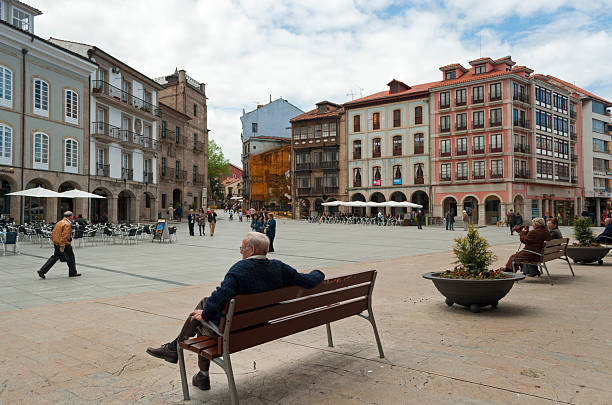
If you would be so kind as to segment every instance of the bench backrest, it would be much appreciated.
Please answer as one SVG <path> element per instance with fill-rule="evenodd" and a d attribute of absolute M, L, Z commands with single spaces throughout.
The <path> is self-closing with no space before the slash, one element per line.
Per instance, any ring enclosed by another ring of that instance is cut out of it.
<path fill-rule="evenodd" d="M 316 288 L 308 289 L 292 286 L 261 293 L 235 296 L 227 305 L 220 323 L 221 334 L 228 324 L 230 328 L 229 341 L 229 352 L 232 353 L 319 326 L 360 313 L 369 308 L 369 302 L 376 271 L 372 270 L 324 280 Z"/>
<path fill-rule="evenodd" d="M 552 260 L 566 256 L 566 248 L 570 238 L 561 238 L 559 239 L 555 239 L 545 242 L 542 254 L 542 262 L 546 262 Z"/>

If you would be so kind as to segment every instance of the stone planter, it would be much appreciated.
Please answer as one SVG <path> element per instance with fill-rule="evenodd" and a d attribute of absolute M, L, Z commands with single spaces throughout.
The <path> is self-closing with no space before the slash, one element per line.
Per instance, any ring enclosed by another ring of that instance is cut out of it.
<path fill-rule="evenodd" d="M 441 294 L 446 297 L 446 303 L 449 307 L 456 303 L 469 308 L 474 313 L 480 312 L 480 308 L 486 306 L 497 307 L 498 303 L 510 290 L 515 282 L 525 278 L 524 274 L 504 272 L 509 278 L 502 279 L 489 279 L 485 280 L 465 279 L 451 279 L 439 277 L 440 272 L 431 272 L 423 274 L 423 277 L 432 281 Z"/>
<path fill-rule="evenodd" d="M 566 253 L 569 258 L 573 259 L 574 263 L 591 263 L 598 262 L 599 265 L 603 264 L 603 259 L 608 253 L 610 249 L 609 247 L 589 247 L 567 246 Z"/>

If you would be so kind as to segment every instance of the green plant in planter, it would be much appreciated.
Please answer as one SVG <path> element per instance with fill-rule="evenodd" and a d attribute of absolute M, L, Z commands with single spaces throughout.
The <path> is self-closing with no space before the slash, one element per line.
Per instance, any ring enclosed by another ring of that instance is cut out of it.
<path fill-rule="evenodd" d="M 508 278 L 500 269 L 496 270 L 489 270 L 488 267 L 497 259 L 489 249 L 489 243 L 485 238 L 481 237 L 476 229 L 470 226 L 467 235 L 462 238 L 456 238 L 453 248 L 453 252 L 457 260 L 455 262 L 456 265 L 453 270 L 448 270 L 439 274 L 439 277 L 447 278 L 470 279 L 489 279 Z"/>
<path fill-rule="evenodd" d="M 590 218 L 584 217 L 580 217 L 574 221 L 574 235 L 577 240 L 573 245 L 580 247 L 590 247 L 601 246 L 593 241 L 595 238 L 591 226 L 591 222 Z"/>

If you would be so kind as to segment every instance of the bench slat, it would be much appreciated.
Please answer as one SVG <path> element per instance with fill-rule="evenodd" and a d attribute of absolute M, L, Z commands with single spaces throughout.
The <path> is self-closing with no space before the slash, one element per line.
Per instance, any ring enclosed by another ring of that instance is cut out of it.
<path fill-rule="evenodd" d="M 308 289 L 294 286 L 281 288 L 276 290 L 253 294 L 237 295 L 235 298 L 236 302 L 234 312 L 235 314 L 240 312 L 268 306 L 281 302 L 341 288 L 373 281 L 372 280 L 375 270 L 370 270 L 364 272 L 323 280 L 316 288 Z"/>
<path fill-rule="evenodd" d="M 545 255 L 550 253 L 559 252 L 564 252 L 565 250 L 565 246 L 556 246 L 552 247 L 545 247 L 543 250 L 542 254 Z"/>
<path fill-rule="evenodd" d="M 553 239 L 549 241 L 546 241 L 544 246 L 547 247 L 558 246 L 566 244 L 569 240 L 569 238 L 561 238 L 557 239 Z"/>
<path fill-rule="evenodd" d="M 179 345 L 184 348 L 186 348 L 193 344 L 198 343 L 211 338 L 207 336 L 199 336 L 193 338 L 182 340 L 184 341 L 179 342 Z"/>
<path fill-rule="evenodd" d="M 368 308 L 368 302 L 366 298 L 355 301 L 324 308 L 310 312 L 305 315 L 292 317 L 286 320 L 267 324 L 257 327 L 249 329 L 245 329 L 231 334 L 230 339 L 230 353 L 233 353 L 303 331 L 351 316 L 361 313 Z"/>
<path fill-rule="evenodd" d="M 308 310 L 346 301 L 356 298 L 367 296 L 370 289 L 370 283 L 354 286 L 339 290 L 334 290 L 316 295 L 311 295 L 287 302 L 283 302 L 272 306 L 259 309 L 234 315 L 231 327 L 232 332 L 238 330 L 267 322 L 272 320 L 281 318 Z"/>
<path fill-rule="evenodd" d="M 546 262 L 553 260 L 558 258 L 565 257 L 565 252 L 561 251 L 558 252 L 550 253 L 543 256 L 543 261 Z"/>

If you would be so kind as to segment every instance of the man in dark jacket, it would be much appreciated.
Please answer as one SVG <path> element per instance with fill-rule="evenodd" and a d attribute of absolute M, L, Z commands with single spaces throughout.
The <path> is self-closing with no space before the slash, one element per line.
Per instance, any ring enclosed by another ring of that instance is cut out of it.
<path fill-rule="evenodd" d="M 543 218 L 533 218 L 532 223 L 534 229 L 530 231 L 525 227 L 519 234 L 520 240 L 525 246 L 522 250 L 510 256 L 506 264 L 504 272 L 505 271 L 513 272 L 512 267 L 514 261 L 517 264 L 538 262 L 544 246 L 544 242 L 552 239 L 550 232 L 546 229 L 546 225 Z"/>
<path fill-rule="evenodd" d="M 269 244 L 269 248 L 268 252 L 274 252 L 274 248 L 273 243 L 275 237 L 276 229 L 276 221 L 275 221 L 273 213 L 268 213 L 268 219 L 265 223 L 265 233 L 268 237 L 270 242 Z"/>
<path fill-rule="evenodd" d="M 513 228 L 515 225 L 515 215 L 512 209 L 511 209 L 508 214 L 507 217 L 507 223 L 510 229 L 511 235 L 513 235 Z"/>
<path fill-rule="evenodd" d="M 190 210 L 188 215 L 187 216 L 188 225 L 189 231 L 189 235 L 191 236 L 195 236 L 194 233 L 194 227 L 196 219 L 196 215 L 193 210 Z"/>
<path fill-rule="evenodd" d="M 243 259 L 232 266 L 222 282 L 210 296 L 200 301 L 195 310 L 191 312 L 178 336 L 174 341 L 164 344 L 158 348 L 148 348 L 146 353 L 176 364 L 178 360 L 177 347 L 178 341 L 187 339 L 198 334 L 213 337 L 219 337 L 206 324 L 207 320 L 218 326 L 221 318 L 221 311 L 226 303 L 236 295 L 257 293 L 276 289 L 286 286 L 296 285 L 305 288 L 312 288 L 318 285 L 326 276 L 319 270 L 314 270 L 307 274 L 300 273 L 290 266 L 278 260 L 269 260 L 266 256 L 269 245 L 268 237 L 261 233 L 251 232 L 244 238 L 240 249 Z M 203 390 L 210 390 L 210 381 L 208 372 L 210 365 L 210 360 L 198 355 L 198 365 L 201 370 L 192 377 L 193 385 Z"/>
<path fill-rule="evenodd" d="M 599 235 L 596 237 L 595 242 L 598 243 L 608 244 L 612 244 L 612 218 L 607 218 L 604 222 L 605 228 L 603 232 Z"/>

